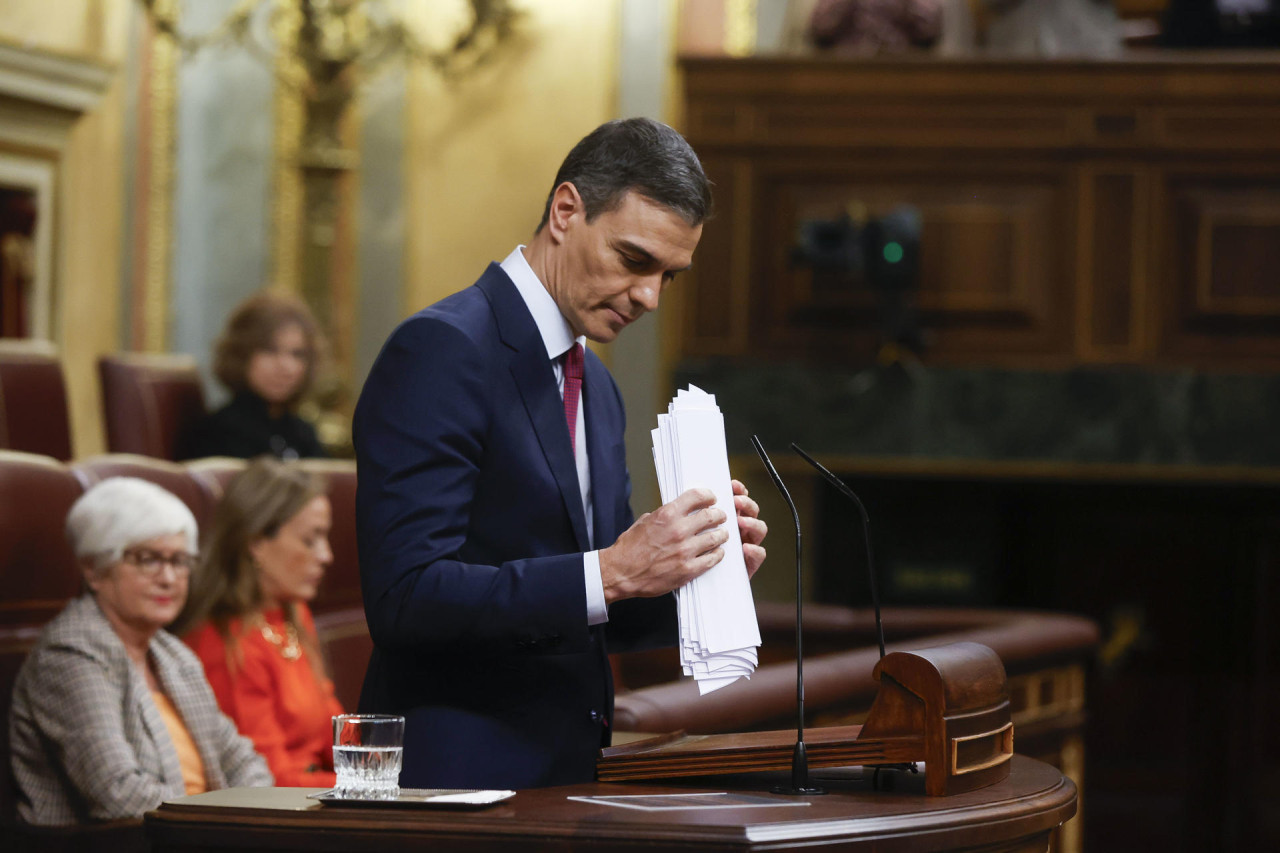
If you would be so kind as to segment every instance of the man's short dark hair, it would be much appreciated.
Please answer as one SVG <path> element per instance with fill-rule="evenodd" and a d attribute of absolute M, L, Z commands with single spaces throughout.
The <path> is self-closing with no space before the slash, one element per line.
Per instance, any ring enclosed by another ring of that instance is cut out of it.
<path fill-rule="evenodd" d="M 587 222 L 616 208 L 628 191 L 633 191 L 674 211 L 691 226 L 699 225 L 710 216 L 712 203 L 710 184 L 693 149 L 679 133 L 665 124 L 646 118 L 612 120 L 600 126 L 575 145 L 561 165 L 551 189 L 538 230 L 547 224 L 555 189 L 566 181 L 573 184 L 584 201 Z"/>

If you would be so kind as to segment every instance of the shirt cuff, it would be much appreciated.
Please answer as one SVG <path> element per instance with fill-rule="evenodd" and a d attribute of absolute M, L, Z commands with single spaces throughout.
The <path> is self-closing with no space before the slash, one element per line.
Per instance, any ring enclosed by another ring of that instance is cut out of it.
<path fill-rule="evenodd" d="M 599 551 L 584 552 L 584 572 L 587 608 L 587 626 L 593 626 L 607 622 L 609 617 L 604 592 L 599 560 Z"/>

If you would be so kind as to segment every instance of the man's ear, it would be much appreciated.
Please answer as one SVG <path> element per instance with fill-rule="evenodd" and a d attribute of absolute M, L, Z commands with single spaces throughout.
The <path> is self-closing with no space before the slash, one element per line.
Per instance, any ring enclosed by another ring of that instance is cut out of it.
<path fill-rule="evenodd" d="M 585 222 L 585 207 L 579 192 L 571 182 L 566 181 L 558 185 L 553 192 L 547 224 L 549 235 L 555 243 L 561 243 L 576 217 Z"/>

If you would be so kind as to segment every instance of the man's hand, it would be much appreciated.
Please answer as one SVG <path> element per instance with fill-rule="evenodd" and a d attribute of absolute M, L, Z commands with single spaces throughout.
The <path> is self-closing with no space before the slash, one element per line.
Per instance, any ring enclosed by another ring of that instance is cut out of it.
<path fill-rule="evenodd" d="M 758 504 L 748 496 L 748 491 L 742 483 L 736 479 L 731 481 L 739 531 L 743 546 L 743 554 L 749 577 L 753 576 L 765 560 L 766 551 L 762 544 L 767 532 L 767 524 L 758 518 L 759 510 Z"/>
<path fill-rule="evenodd" d="M 710 489 L 689 489 L 667 505 L 642 516 L 609 547 L 600 551 L 599 560 L 606 603 L 629 598 L 660 596 L 682 586 L 719 563 L 724 555 L 723 545 L 730 536 L 718 527 L 726 521 L 725 513 L 715 506 L 715 495 Z"/>

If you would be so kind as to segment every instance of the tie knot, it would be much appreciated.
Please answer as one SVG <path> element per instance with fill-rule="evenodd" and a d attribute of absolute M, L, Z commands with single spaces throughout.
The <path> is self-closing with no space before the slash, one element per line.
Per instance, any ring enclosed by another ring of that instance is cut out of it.
<path fill-rule="evenodd" d="M 583 349 L 581 343 L 575 342 L 571 348 L 564 354 L 564 362 L 565 378 L 568 380 L 581 380 L 583 375 Z"/>

